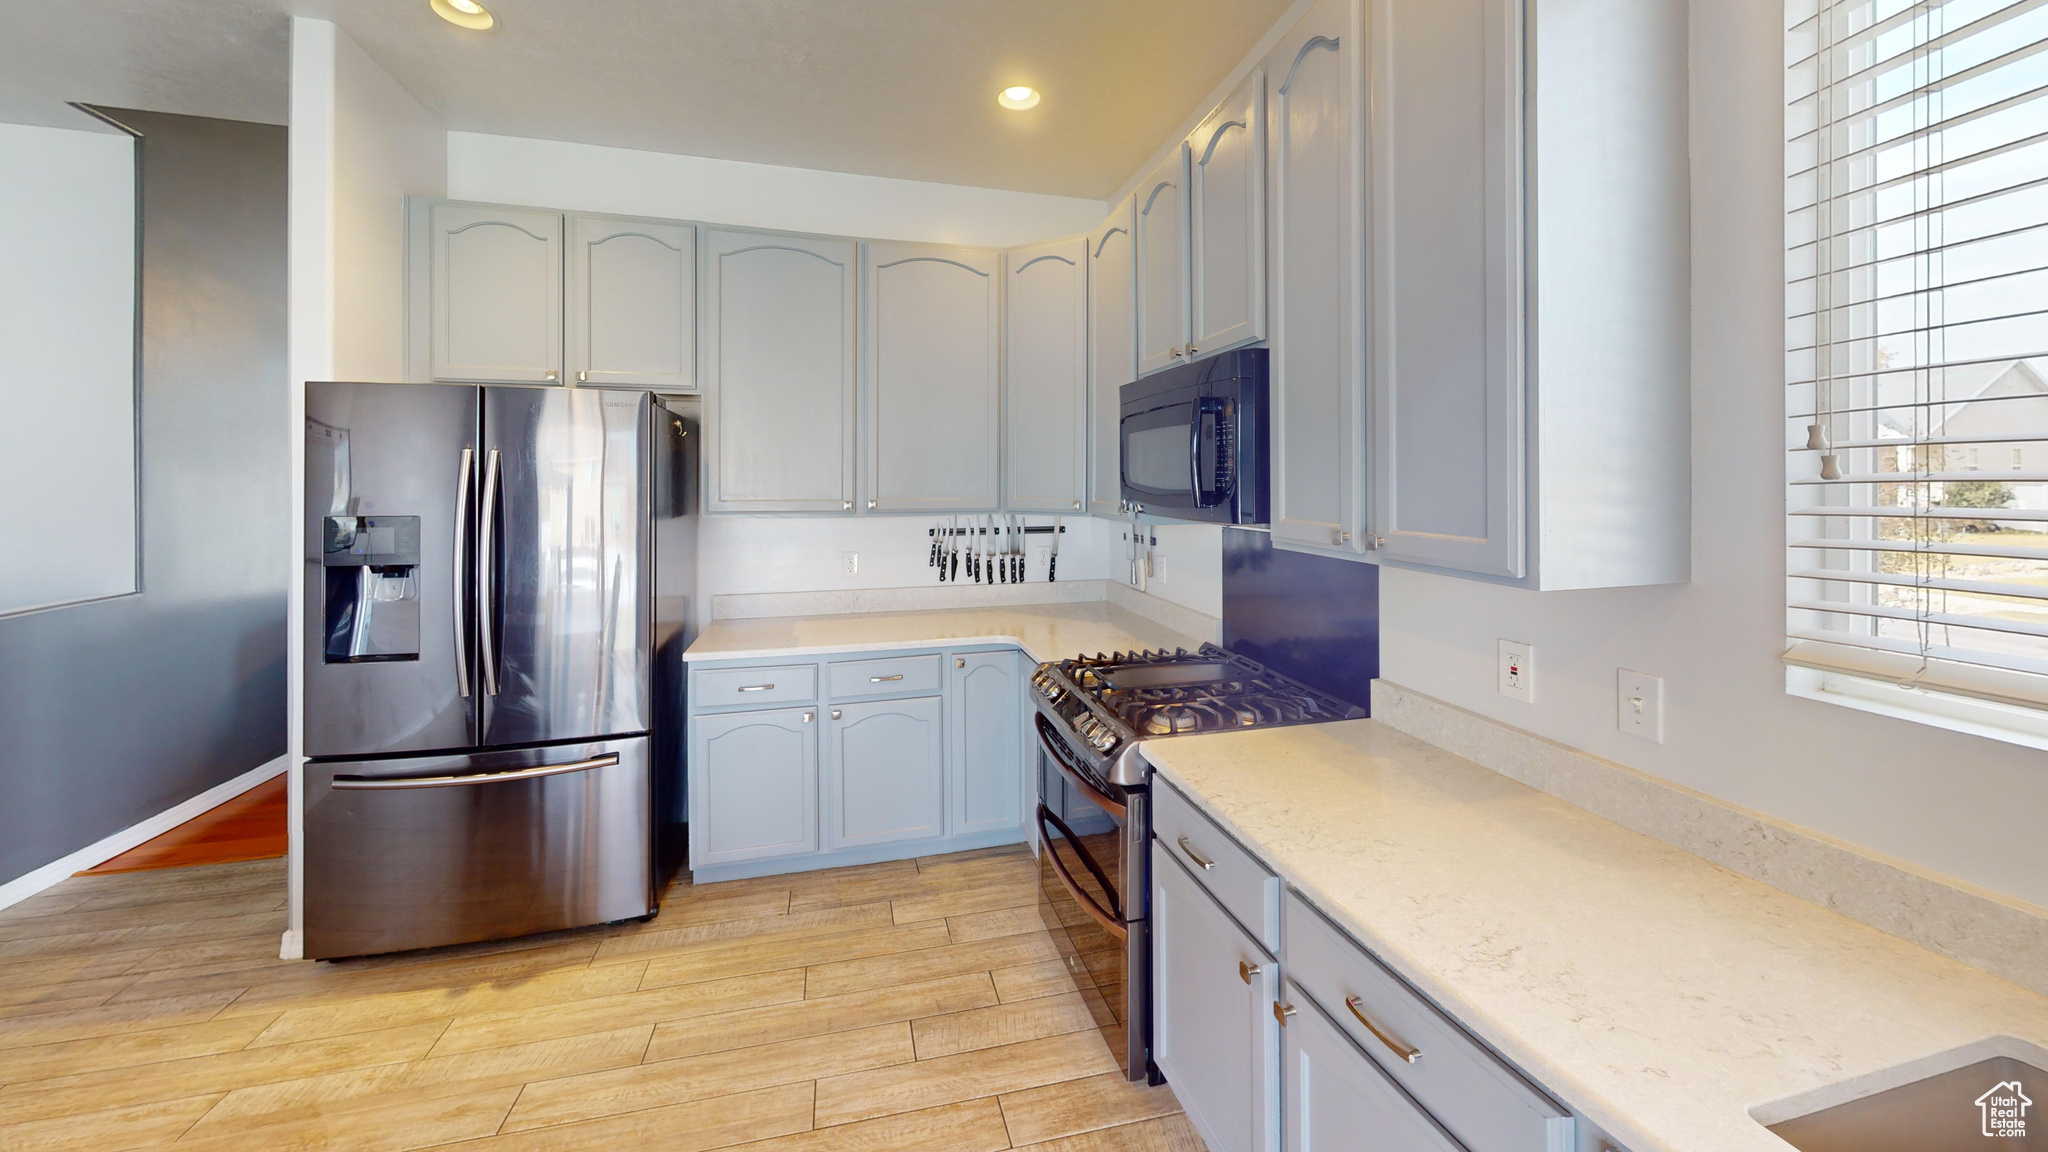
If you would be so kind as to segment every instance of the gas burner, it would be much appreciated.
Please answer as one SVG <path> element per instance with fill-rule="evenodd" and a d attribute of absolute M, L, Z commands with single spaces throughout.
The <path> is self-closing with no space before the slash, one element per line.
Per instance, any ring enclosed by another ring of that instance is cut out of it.
<path fill-rule="evenodd" d="M 1195 652 L 1154 650 L 1079 657 L 1041 668 L 1042 694 L 1055 705 L 1063 695 L 1062 680 L 1139 738 L 1354 718 L 1363 712 L 1209 643 Z"/>

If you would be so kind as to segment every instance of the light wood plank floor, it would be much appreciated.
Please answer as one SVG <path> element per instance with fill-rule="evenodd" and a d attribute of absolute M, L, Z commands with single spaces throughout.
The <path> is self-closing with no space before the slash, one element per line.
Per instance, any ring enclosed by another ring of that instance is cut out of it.
<path fill-rule="evenodd" d="M 260 1149 L 383 1152 L 434 1147 L 486 1152 L 586 1149 L 963 1152 L 1030 1146 L 1044 1152 L 1204 1152 L 1168 1088 L 1126 1084 L 1096 1024 L 1104 1010 L 1052 912 L 1040 911 L 1036 864 L 1024 849 L 1002 849 L 814 873 L 673 889 L 653 922 L 338 964 L 275 960 L 284 918 L 283 860 L 77 877 L 0 914 L 0 1147 L 11 1150 Z"/>

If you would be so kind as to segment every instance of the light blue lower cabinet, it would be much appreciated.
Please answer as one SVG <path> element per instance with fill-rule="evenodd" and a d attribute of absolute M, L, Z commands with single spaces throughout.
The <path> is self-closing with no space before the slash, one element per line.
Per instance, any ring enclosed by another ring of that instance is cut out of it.
<path fill-rule="evenodd" d="M 945 765 L 942 697 L 926 697 L 836 705 L 830 708 L 828 774 L 828 847 L 835 849 L 942 837 L 945 833 Z"/>
<path fill-rule="evenodd" d="M 1022 824 L 1023 774 L 1026 762 L 1035 764 L 1035 738 L 1024 724 L 1026 708 L 1019 672 L 1023 656 L 1014 650 L 957 654 L 951 661 L 949 691 L 951 699 L 951 833 L 955 835 L 1013 828 Z"/>
<path fill-rule="evenodd" d="M 1013 649 L 859 652 L 803 661 L 785 657 L 692 666 L 688 748 L 689 866 L 697 883 L 854 865 L 1026 841 L 1026 764 L 1036 764 L 1033 710 L 1024 694 L 1024 654 Z M 751 706 L 771 699 L 778 708 Z"/>
<path fill-rule="evenodd" d="M 693 868 L 818 851 L 819 845 L 818 801 L 819 787 L 816 707 L 801 707 L 693 717 L 690 745 L 690 855 Z"/>
<path fill-rule="evenodd" d="M 1277 1023 L 1272 1006 L 1276 998 L 1278 967 L 1155 840 L 1151 849 L 1154 1020 L 1153 1059 L 1211 1152 L 1277 1152 L 1279 1145 Z M 1336 1140 L 1319 1146 L 1337 1149 L 1360 1146 Z"/>
<path fill-rule="evenodd" d="M 1285 1084 L 1284 1139 L 1288 1152 L 1464 1152 L 1463 1148 L 1405 1095 L 1369 1057 L 1324 1016 L 1320 1008 L 1289 981 L 1283 1006 L 1293 1009 L 1282 1032 L 1282 1079 Z"/>

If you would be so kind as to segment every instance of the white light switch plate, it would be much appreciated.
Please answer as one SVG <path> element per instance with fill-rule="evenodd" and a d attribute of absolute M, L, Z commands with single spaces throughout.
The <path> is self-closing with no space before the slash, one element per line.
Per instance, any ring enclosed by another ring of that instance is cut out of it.
<path fill-rule="evenodd" d="M 1498 690 L 1501 695 L 1525 703 L 1533 703 L 1534 653 L 1533 645 L 1502 639 L 1498 641 L 1499 649 Z"/>
<path fill-rule="evenodd" d="M 1664 742 L 1663 719 L 1663 678 L 1620 668 L 1617 680 L 1618 725 L 1621 731 L 1659 743 Z"/>

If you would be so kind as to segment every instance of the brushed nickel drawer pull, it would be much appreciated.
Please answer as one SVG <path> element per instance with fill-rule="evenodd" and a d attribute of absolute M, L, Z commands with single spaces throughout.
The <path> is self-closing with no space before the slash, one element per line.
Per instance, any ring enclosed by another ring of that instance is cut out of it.
<path fill-rule="evenodd" d="M 736 691 L 744 693 L 771 690 L 775 688 L 775 683 L 749 686 L 739 686 Z"/>
<path fill-rule="evenodd" d="M 884 676 L 874 676 L 870 677 L 870 683 L 879 683 L 899 681 L 904 680 L 904 674 L 898 674 Z"/>
<path fill-rule="evenodd" d="M 1239 974 L 1244 983 L 1249 985 L 1253 976 L 1262 973 L 1262 967 L 1245 961 L 1239 961 Z"/>
<path fill-rule="evenodd" d="M 1419 1060 L 1421 1053 L 1419 1049 L 1403 1044 L 1384 1031 L 1365 1015 L 1360 1006 L 1360 998 L 1356 996 L 1347 996 L 1345 1002 L 1354 1017 L 1399 1058 L 1411 1064 Z"/>
<path fill-rule="evenodd" d="M 1214 868 L 1214 861 L 1203 857 L 1190 846 L 1187 837 L 1181 835 L 1178 839 L 1178 844 L 1183 853 L 1205 872 Z"/>
<path fill-rule="evenodd" d="M 1296 1014 L 1298 1009 L 1290 1005 L 1284 1005 L 1276 1000 L 1273 1005 L 1273 1015 L 1280 1026 L 1285 1027 L 1287 1022 L 1287 1018 Z"/>

